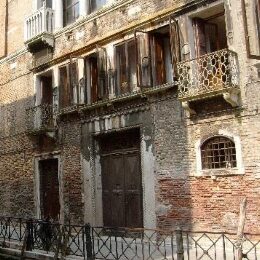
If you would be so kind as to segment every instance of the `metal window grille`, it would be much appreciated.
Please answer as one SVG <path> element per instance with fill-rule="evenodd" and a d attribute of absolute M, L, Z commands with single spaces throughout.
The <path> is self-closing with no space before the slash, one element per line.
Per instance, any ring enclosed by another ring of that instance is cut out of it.
<path fill-rule="evenodd" d="M 234 142 L 228 138 L 224 137 L 213 137 L 208 140 L 203 144 L 201 148 L 202 162 L 202 169 L 208 169 L 229 168 L 233 168 L 237 166 L 236 157 L 236 151 Z"/>

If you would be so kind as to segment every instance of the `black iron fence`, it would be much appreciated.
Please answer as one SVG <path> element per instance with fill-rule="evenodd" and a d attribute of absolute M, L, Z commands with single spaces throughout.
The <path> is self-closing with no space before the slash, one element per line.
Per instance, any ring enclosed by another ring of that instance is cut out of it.
<path fill-rule="evenodd" d="M 63 224 L 47 221 L 32 219 L 28 219 L 4 217 L 0 217 L 0 242 L 2 247 L 12 247 L 12 245 L 20 246 L 21 252 L 26 251 L 31 251 L 45 253 L 49 253 L 57 259 L 58 256 L 78 256 L 84 259 L 131 260 L 147 260 L 178 259 L 197 260 L 201 259 L 228 260 L 237 260 L 236 253 L 238 249 L 236 234 L 212 232 L 193 232 L 181 230 L 170 231 L 141 229 L 94 227 L 87 225 L 82 225 Z M 260 235 L 250 235 L 248 234 L 244 236 L 242 245 L 243 259 L 255 260 L 260 258 Z"/>

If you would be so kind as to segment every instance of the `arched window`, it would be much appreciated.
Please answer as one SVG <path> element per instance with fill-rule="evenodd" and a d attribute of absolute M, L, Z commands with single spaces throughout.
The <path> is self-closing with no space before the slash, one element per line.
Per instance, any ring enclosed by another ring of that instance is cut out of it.
<path fill-rule="evenodd" d="M 232 168 L 237 167 L 236 154 L 235 143 L 230 139 L 226 137 L 222 136 L 217 136 L 209 139 L 204 142 L 201 147 L 201 149 L 202 169 L 211 169 L 228 168 Z"/>

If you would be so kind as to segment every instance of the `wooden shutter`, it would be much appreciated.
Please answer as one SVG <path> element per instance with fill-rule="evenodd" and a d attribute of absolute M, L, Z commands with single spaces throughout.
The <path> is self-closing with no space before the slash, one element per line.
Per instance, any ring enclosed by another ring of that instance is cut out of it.
<path fill-rule="evenodd" d="M 205 28 L 205 21 L 202 19 L 198 18 L 194 18 L 193 20 L 193 24 L 195 41 L 195 46 L 196 56 L 199 57 L 207 53 L 206 49 L 206 45 Z"/>
<path fill-rule="evenodd" d="M 69 67 L 70 71 L 70 79 L 69 94 L 69 98 L 70 104 L 77 104 L 78 102 L 78 69 L 77 64 L 75 61 L 74 63 L 70 63 Z"/>
<path fill-rule="evenodd" d="M 60 81 L 59 96 L 61 108 L 68 106 L 69 102 L 69 82 L 68 77 L 67 68 L 68 67 L 64 66 L 60 68 Z"/>
<path fill-rule="evenodd" d="M 101 99 L 102 99 L 108 95 L 107 82 L 107 53 L 105 48 L 98 46 L 96 46 L 97 52 L 97 58 L 98 76 L 98 98 Z"/>
<path fill-rule="evenodd" d="M 150 53 L 150 38 L 148 33 L 146 32 L 139 31 L 135 31 L 135 37 L 137 52 L 136 50 L 137 60 L 137 78 L 138 86 L 142 88 L 145 87 L 150 87 L 153 85 L 152 82 L 151 54 Z"/>
<path fill-rule="evenodd" d="M 117 76 L 117 94 L 124 94 L 126 91 L 127 93 L 128 85 L 128 78 L 127 63 L 126 44 L 127 43 L 125 43 L 116 47 L 116 58 Z"/>
<path fill-rule="evenodd" d="M 163 35 L 159 34 L 153 34 L 152 39 L 154 53 L 154 57 L 153 62 L 154 71 L 153 76 L 155 73 L 155 85 L 161 85 L 165 83 L 166 81 L 165 61 L 164 56 L 164 48 Z"/>
<path fill-rule="evenodd" d="M 171 54 L 171 58 L 174 75 L 177 76 L 177 63 L 181 61 L 181 60 L 180 41 L 178 21 L 172 18 L 170 18 L 169 26 L 170 32 L 170 42 Z"/>
<path fill-rule="evenodd" d="M 89 58 L 90 72 L 90 87 L 91 97 L 91 101 L 94 102 L 98 101 L 98 71 L 97 58 L 95 57 L 91 57 Z"/>
<path fill-rule="evenodd" d="M 8 4 L 7 0 L 1 0 L 0 3 L 0 58 L 6 56 L 7 52 L 7 14 Z"/>

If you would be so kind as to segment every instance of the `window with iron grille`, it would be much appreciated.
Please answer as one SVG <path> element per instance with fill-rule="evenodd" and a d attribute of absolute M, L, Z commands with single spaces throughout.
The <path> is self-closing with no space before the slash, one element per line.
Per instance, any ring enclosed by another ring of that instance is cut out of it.
<path fill-rule="evenodd" d="M 218 137 L 213 137 L 207 140 L 201 147 L 202 169 L 210 169 L 229 168 L 233 168 L 237 166 L 236 155 L 235 143 L 230 139 L 222 136 L 216 136 Z"/>

